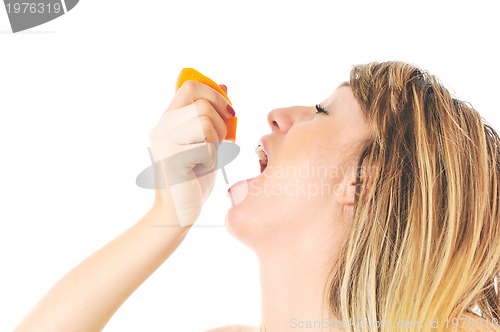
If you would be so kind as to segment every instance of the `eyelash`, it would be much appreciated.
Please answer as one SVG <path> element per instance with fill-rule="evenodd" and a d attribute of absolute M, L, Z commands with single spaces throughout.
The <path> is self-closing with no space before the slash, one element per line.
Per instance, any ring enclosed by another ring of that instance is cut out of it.
<path fill-rule="evenodd" d="M 319 113 L 328 114 L 328 113 L 323 107 L 318 104 L 316 105 L 315 106 L 316 110 L 317 110 L 316 114 L 321 114 Z"/>

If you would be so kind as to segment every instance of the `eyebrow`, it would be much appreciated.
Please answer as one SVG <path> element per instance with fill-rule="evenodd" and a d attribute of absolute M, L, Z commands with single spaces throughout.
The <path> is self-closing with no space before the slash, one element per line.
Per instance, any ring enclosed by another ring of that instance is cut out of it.
<path fill-rule="evenodd" d="M 350 85 L 349 81 L 345 81 L 341 83 L 337 88 L 338 89 L 344 87 L 350 87 Z M 324 106 L 325 111 L 326 110 L 332 106 L 333 102 L 333 101 L 328 104 Z"/>
<path fill-rule="evenodd" d="M 350 85 L 349 81 L 345 81 L 341 83 L 337 88 L 338 89 L 344 87 L 350 87 Z M 324 106 L 324 109 L 327 110 L 333 105 L 333 101 L 330 102 L 330 103 Z"/>

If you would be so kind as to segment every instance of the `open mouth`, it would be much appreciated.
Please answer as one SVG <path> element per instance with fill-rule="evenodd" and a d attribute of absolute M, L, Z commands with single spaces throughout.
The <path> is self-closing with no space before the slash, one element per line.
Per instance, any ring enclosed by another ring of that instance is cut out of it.
<path fill-rule="evenodd" d="M 260 169 L 261 173 L 265 170 L 268 164 L 268 155 L 264 148 L 265 147 L 261 144 L 259 144 L 255 151 L 258 156 L 260 165 Z"/>

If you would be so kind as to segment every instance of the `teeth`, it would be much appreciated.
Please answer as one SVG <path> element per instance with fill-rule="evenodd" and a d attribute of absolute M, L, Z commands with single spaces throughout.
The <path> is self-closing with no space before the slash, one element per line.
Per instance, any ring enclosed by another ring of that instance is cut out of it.
<path fill-rule="evenodd" d="M 256 149 L 255 151 L 259 158 L 259 160 L 263 162 L 263 164 L 267 164 L 268 160 L 268 158 L 267 154 L 262 145 L 259 145 Z"/>

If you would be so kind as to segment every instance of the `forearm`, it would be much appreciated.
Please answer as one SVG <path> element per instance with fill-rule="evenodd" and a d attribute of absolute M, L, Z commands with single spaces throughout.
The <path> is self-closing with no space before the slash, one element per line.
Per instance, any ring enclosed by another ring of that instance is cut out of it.
<path fill-rule="evenodd" d="M 93 254 L 77 266 L 59 281 L 44 297 L 22 322 L 16 331 L 100 331 L 119 307 L 145 279 L 149 277 L 170 255 L 182 241 L 189 229 L 169 226 L 174 218 L 159 209 L 151 209 L 142 219 L 111 242 Z"/>

